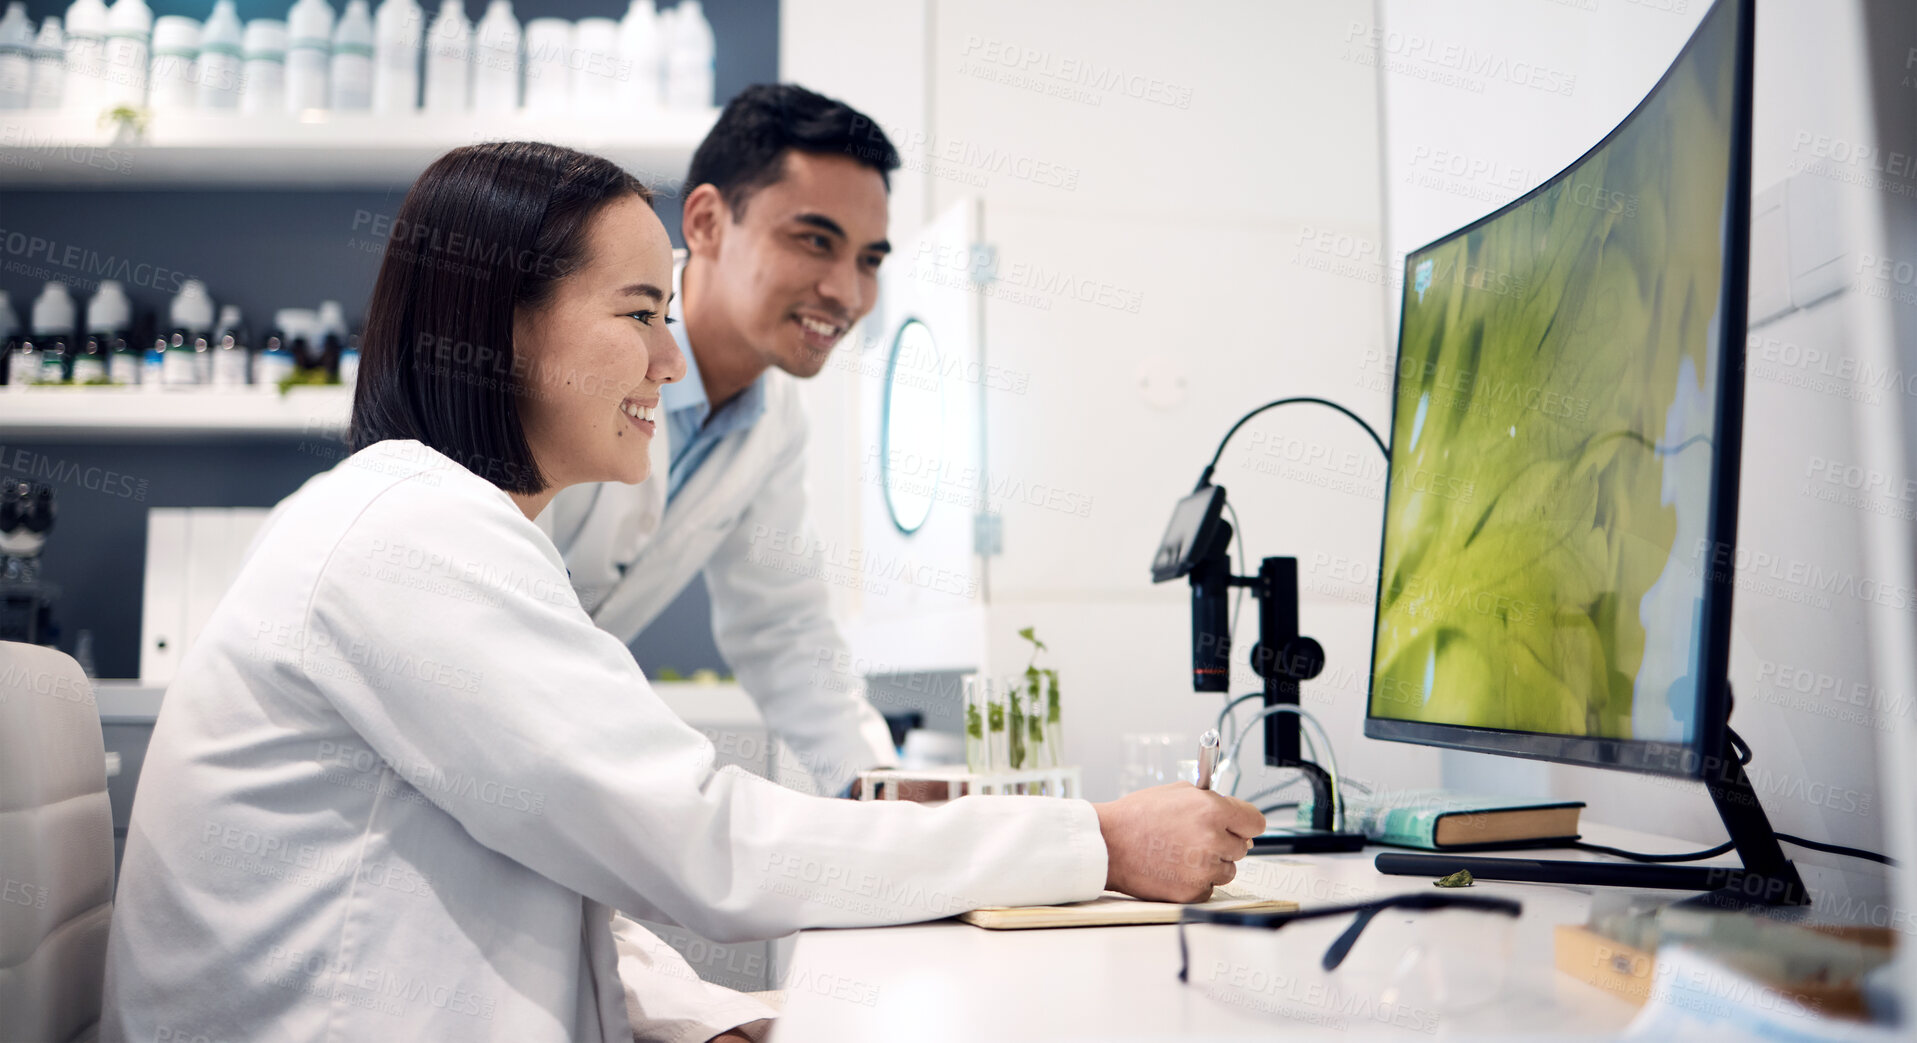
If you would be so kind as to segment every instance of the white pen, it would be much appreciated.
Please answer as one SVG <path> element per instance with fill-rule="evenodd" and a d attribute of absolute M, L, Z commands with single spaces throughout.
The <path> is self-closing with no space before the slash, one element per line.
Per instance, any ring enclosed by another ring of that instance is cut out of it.
<path fill-rule="evenodd" d="M 1217 729 L 1209 729 L 1200 737 L 1196 786 L 1202 790 L 1209 790 L 1220 747 L 1220 737 Z"/>

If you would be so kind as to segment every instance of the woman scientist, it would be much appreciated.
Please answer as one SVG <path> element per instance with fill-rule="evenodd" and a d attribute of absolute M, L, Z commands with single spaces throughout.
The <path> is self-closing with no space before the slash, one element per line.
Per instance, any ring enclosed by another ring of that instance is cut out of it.
<path fill-rule="evenodd" d="M 276 510 L 178 671 L 151 740 L 130 825 L 109 946 L 102 1038 L 152 1040 L 373 1039 L 700 1040 L 771 1013 L 748 997 L 662 974 L 623 983 L 612 912 L 680 924 L 720 941 L 772 937 L 808 927 L 881 925 L 939 918 L 981 905 L 1087 900 L 1107 886 L 1145 897 L 1193 900 L 1230 878 L 1264 821 L 1250 805 L 1178 783 L 1101 804 L 1045 798 L 971 797 L 939 807 L 811 797 L 714 762 L 714 746 L 657 699 L 628 650 L 581 611 L 558 552 L 531 520 L 566 485 L 646 479 L 661 387 L 686 371 L 664 319 L 672 278 L 669 240 L 644 187 L 609 161 L 550 145 L 507 142 L 460 148 L 440 158 L 415 183 L 396 218 L 369 308 L 351 428 L 352 457 L 310 481 Z"/>

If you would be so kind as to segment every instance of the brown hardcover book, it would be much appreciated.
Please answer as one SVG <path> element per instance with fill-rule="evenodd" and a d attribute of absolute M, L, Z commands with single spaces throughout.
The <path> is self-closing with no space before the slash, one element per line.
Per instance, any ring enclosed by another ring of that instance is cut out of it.
<path fill-rule="evenodd" d="M 1445 814 L 1437 820 L 1433 833 L 1433 847 L 1444 848 L 1570 837 L 1577 836 L 1581 805 L 1571 804 Z"/>
<path fill-rule="evenodd" d="M 1436 850 L 1468 849 L 1499 845 L 1538 846 L 1538 841 L 1575 841 L 1583 801 L 1540 801 L 1461 793 L 1436 788 L 1350 795 L 1345 800 L 1346 829 L 1361 832 L 1376 843 Z M 1309 803 L 1299 808 L 1299 823 L 1309 822 Z"/>

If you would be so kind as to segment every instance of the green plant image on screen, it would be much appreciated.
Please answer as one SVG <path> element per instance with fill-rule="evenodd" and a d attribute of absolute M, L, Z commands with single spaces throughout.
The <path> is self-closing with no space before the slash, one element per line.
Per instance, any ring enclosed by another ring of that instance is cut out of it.
<path fill-rule="evenodd" d="M 1601 146 L 1526 201 L 1407 258 L 1374 661 L 1372 716 L 1472 727 L 1602 738 L 1689 742 L 1695 727 L 1715 443 L 1735 63 L 1734 18 L 1720 4 L 1652 96 Z"/>

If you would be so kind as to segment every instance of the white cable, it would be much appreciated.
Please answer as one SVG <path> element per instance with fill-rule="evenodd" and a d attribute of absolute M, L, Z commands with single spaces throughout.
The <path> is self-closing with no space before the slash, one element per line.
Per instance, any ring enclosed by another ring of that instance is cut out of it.
<path fill-rule="evenodd" d="M 1313 714 L 1297 706 L 1282 704 L 1263 708 L 1253 719 L 1254 723 L 1276 713 L 1292 713 L 1312 726 L 1324 740 L 1326 768 L 1329 777 L 1333 812 L 1333 829 L 1342 830 L 1344 821 L 1343 804 L 1339 794 L 1339 774 L 1335 753 L 1326 730 Z M 1238 737 L 1232 748 L 1231 761 L 1235 771 L 1231 795 L 1235 796 L 1237 787 L 1243 773 L 1237 767 L 1239 748 L 1245 738 L 1252 733 L 1248 726 Z M 1318 752 L 1308 733 L 1302 732 L 1314 763 L 1320 758 Z"/>
<path fill-rule="evenodd" d="M 1228 742 L 1232 752 L 1219 762 L 1218 770 L 1229 768 L 1235 772 L 1231 794 L 1235 796 L 1236 788 L 1240 775 L 1237 768 L 1237 752 L 1243 737 L 1238 729 L 1238 723 L 1232 712 L 1239 704 L 1255 699 L 1263 699 L 1265 692 L 1253 692 L 1230 700 L 1220 715 L 1217 727 L 1224 735 L 1229 724 Z M 1314 762 L 1317 758 L 1315 742 L 1309 734 L 1302 734 Z M 1262 719 L 1263 713 L 1253 719 Z"/>
<path fill-rule="evenodd" d="M 1235 718 L 1231 716 L 1233 711 L 1239 704 L 1252 699 L 1262 698 L 1263 692 L 1255 692 L 1232 699 L 1228 697 L 1227 704 L 1220 714 L 1216 726 L 1229 744 L 1237 738 L 1237 723 Z"/>
<path fill-rule="evenodd" d="M 1238 764 L 1237 755 L 1243 740 L 1252 733 L 1248 725 L 1244 732 L 1235 732 L 1235 739 L 1229 756 L 1223 763 L 1231 767 L 1234 772 L 1232 786 L 1228 794 L 1235 797 L 1243 773 Z M 1315 763 L 1319 759 L 1316 743 L 1310 733 L 1300 731 L 1311 761 Z M 1273 712 L 1279 712 L 1279 707 L 1271 707 L 1253 716 L 1253 724 Z"/>

